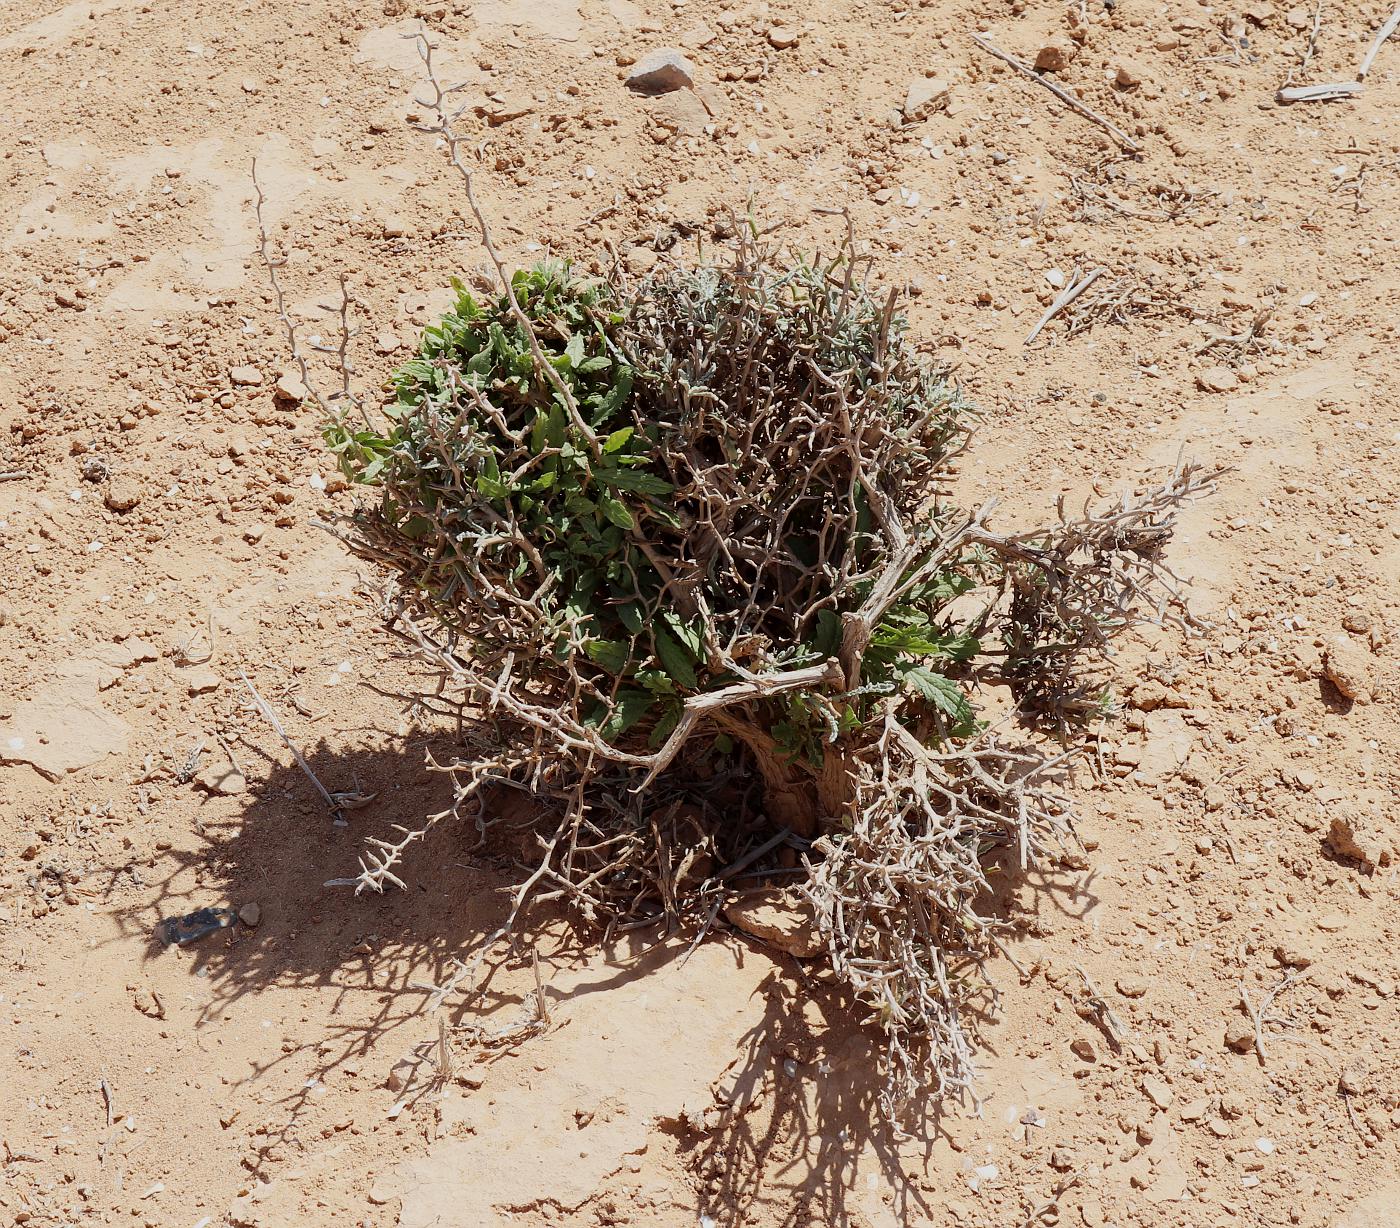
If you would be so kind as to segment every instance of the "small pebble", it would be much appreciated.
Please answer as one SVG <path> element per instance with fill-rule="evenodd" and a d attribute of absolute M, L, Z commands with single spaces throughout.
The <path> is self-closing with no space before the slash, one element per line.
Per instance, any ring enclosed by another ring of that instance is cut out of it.
<path fill-rule="evenodd" d="M 1204 369 L 1196 375 L 1196 382 L 1198 387 L 1205 391 L 1214 392 L 1228 392 L 1234 390 L 1238 384 L 1238 378 L 1232 370 L 1221 366 L 1213 366 Z"/>

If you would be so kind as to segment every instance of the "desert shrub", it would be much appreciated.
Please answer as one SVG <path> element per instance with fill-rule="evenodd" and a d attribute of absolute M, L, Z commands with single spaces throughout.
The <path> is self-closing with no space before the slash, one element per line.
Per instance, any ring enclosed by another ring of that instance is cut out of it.
<path fill-rule="evenodd" d="M 434 72 L 431 41 L 418 33 L 437 137 L 461 179 L 498 283 L 480 297 L 456 282 L 453 307 L 424 332 L 418 354 L 393 372 L 377 414 L 351 385 L 352 305 L 342 279 L 341 332 L 338 391 L 318 392 L 285 300 L 258 190 L 259 235 L 278 314 L 305 382 L 326 416 L 326 438 L 362 497 L 337 530 L 355 553 L 385 568 L 387 626 L 412 645 L 433 681 L 412 703 L 456 719 L 456 743 L 453 805 L 389 841 L 370 837 L 356 891 L 404 884 L 396 872 L 406 848 L 449 815 L 489 828 L 507 821 L 532 837 L 504 934 L 530 900 L 567 900 L 586 920 L 613 925 L 698 923 L 701 935 L 740 883 L 788 880 L 809 900 L 831 972 L 867 1005 L 885 1040 L 886 1108 L 898 1119 L 918 1097 L 967 1091 L 975 1072 L 968 1003 L 992 990 L 982 970 L 1003 926 L 988 903 L 993 867 L 1025 868 L 1072 835 L 1061 779 L 1087 722 L 1112 710 L 1106 657 L 1113 636 L 1137 621 L 1186 617 L 1162 553 L 1180 505 L 1210 488 L 1216 475 L 1183 462 L 1159 484 L 1016 534 L 990 528 L 991 505 L 961 510 L 947 492 L 973 423 L 969 405 L 911 338 L 895 294 L 878 292 L 849 235 L 830 260 L 803 259 L 765 248 L 750 229 L 719 254 L 630 284 L 617 272 L 593 278 L 557 260 L 510 274 L 492 241 L 451 97 Z M 439 1002 L 476 969 L 471 962 L 434 995 Z M 526 811 L 502 803 L 507 789 L 535 799 Z"/>
<path fill-rule="evenodd" d="M 978 971 L 998 932 L 985 906 L 988 858 L 1000 849 L 1022 867 L 1067 835 L 1068 811 L 1054 784 L 1075 726 L 1108 704 L 1101 662 L 1110 635 L 1173 596 L 1159 559 L 1176 507 L 1209 480 L 1189 465 L 1139 496 L 1026 533 L 1003 535 L 947 497 L 952 464 L 967 442 L 972 417 L 960 393 L 912 342 L 894 295 L 878 293 L 848 242 L 828 261 L 785 258 L 747 235 L 719 257 L 630 284 L 551 262 L 517 273 L 492 296 L 457 285 L 453 307 L 424 333 L 418 354 L 394 372 L 381 419 L 333 414 L 327 438 L 364 497 L 343 535 L 354 551 L 387 567 L 397 587 L 392 623 L 434 667 L 440 684 L 428 702 L 463 719 L 454 812 L 487 828 L 501 811 L 492 785 L 520 789 L 548 803 L 535 817 L 538 847 L 515 900 L 565 898 L 593 921 L 710 919 L 739 880 L 792 877 L 811 902 L 832 970 L 868 1003 L 886 1038 L 889 1108 L 897 1113 L 922 1089 L 944 1094 L 968 1087 L 974 1061 L 961 1007 L 986 986 Z M 360 885 L 382 889 L 418 828 L 366 854 Z M 1019 721 L 988 722 L 983 699 L 996 693 Z"/>

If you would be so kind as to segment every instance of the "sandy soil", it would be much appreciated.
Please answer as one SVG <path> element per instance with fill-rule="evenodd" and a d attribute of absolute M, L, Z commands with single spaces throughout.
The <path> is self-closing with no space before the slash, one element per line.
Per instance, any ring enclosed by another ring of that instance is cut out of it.
<path fill-rule="evenodd" d="M 755 1225 L 1299 1225 L 1357 1228 L 1400 1224 L 1400 829 L 1396 725 L 1400 696 L 1400 391 L 1394 357 L 1400 308 L 1400 43 L 1382 47 L 1361 95 L 1341 102 L 1278 106 L 1279 85 L 1351 78 L 1390 5 L 1322 5 L 1312 52 L 1313 6 L 881 0 L 795 4 L 534 0 L 380 5 L 10 0 L 0 6 L 0 268 L 0 1166 L 0 1222 L 36 1225 Z M 356 366 L 372 382 L 405 354 L 452 273 L 477 264 L 457 184 L 412 126 L 417 18 L 437 32 L 451 77 L 467 82 L 486 205 L 513 260 L 549 250 L 644 270 L 722 235 L 724 210 L 749 203 L 793 245 L 829 243 L 847 205 L 885 280 L 910 288 L 912 322 L 987 412 L 962 480 L 969 501 L 1000 494 L 1013 524 L 1055 499 L 1116 490 L 1190 452 L 1233 467 L 1216 498 L 1192 511 L 1174 548 L 1212 630 L 1136 638 L 1119 655 L 1127 716 L 1077 778 L 1086 851 L 1004 888 L 1019 925 L 986 1026 L 982 1106 L 948 1114 L 930 1139 L 896 1140 L 875 1118 L 870 1039 L 804 967 L 739 933 L 610 949 L 546 916 L 535 934 L 550 1012 L 541 1034 L 510 1041 L 535 1008 L 529 952 L 495 951 L 482 1004 L 432 994 L 500 919 L 511 867 L 450 828 L 413 850 L 404 893 L 366 900 L 320 884 L 352 871 L 361 841 L 440 806 L 444 782 L 422 768 L 440 737 L 392 697 L 407 668 L 375 620 L 372 583 L 312 521 L 348 499 L 320 447 L 314 414 L 275 390 L 287 360 L 256 254 L 249 165 L 256 156 L 296 313 L 328 337 L 341 272 L 364 305 Z M 1142 148 L 1138 155 L 973 44 L 973 31 L 1053 72 Z M 378 793 L 338 827 L 246 692 L 245 671 L 330 788 Z M 697 89 L 648 100 L 625 89 L 626 64 L 658 46 L 681 47 L 696 65 Z M 247 907 L 249 919 L 183 950 L 161 947 L 156 922 L 201 906 Z M 1066 278 L 1108 270 L 1028 348 L 1022 342 Z"/>

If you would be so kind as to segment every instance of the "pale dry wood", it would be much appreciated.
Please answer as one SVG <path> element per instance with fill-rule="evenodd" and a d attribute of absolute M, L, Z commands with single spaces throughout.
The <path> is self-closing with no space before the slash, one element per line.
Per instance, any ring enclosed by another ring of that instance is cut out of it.
<path fill-rule="evenodd" d="M 1077 281 L 1072 281 L 1054 300 L 1022 343 L 1029 346 L 1049 322 L 1058 314 L 1072 303 L 1100 277 L 1108 271 L 1106 266 L 1100 266 Z"/>
<path fill-rule="evenodd" d="M 1372 65 L 1382 46 L 1400 27 L 1400 6 L 1397 6 L 1388 19 L 1383 23 L 1360 66 L 1357 75 L 1358 82 L 1363 81 L 1370 71 Z"/>
<path fill-rule="evenodd" d="M 1037 73 L 1022 61 L 998 47 L 981 34 L 973 33 L 971 37 L 975 43 L 1029 79 L 1043 86 L 1073 110 L 1107 131 L 1123 149 L 1133 153 L 1140 152 L 1140 146 L 1123 130 L 1056 83 Z"/>
<path fill-rule="evenodd" d="M 1291 103 L 1334 100 L 1351 97 L 1361 92 L 1362 84 L 1358 81 L 1352 81 L 1300 86 L 1287 86 L 1278 91 L 1276 97 L 1280 103 Z"/>

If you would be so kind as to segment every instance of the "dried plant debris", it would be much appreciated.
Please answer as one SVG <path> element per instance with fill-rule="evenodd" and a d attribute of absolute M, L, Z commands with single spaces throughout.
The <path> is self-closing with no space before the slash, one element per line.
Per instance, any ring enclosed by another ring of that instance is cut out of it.
<path fill-rule="evenodd" d="M 1060 781 L 1078 729 L 1109 704 L 1103 654 L 1112 635 L 1136 619 L 1166 617 L 1180 598 L 1160 558 L 1178 507 L 1209 488 L 1215 475 L 1184 463 L 1159 486 L 1025 533 L 993 532 L 987 507 L 966 512 L 946 496 L 949 465 L 968 443 L 972 414 L 956 388 L 913 346 L 894 296 L 875 296 L 849 241 L 829 260 L 784 259 L 749 230 L 724 258 L 626 286 L 553 262 L 515 273 L 499 297 L 483 300 L 458 283 L 453 308 L 425 332 L 418 355 L 396 370 L 379 425 L 336 414 L 327 437 L 364 499 L 340 531 L 353 552 L 384 567 L 394 580 L 391 626 L 431 665 L 438 684 L 420 703 L 460 720 L 454 806 L 366 852 L 358 889 L 395 884 L 402 851 L 448 814 L 487 827 L 504 820 L 498 785 L 536 799 L 524 821 L 539 841 L 507 925 L 529 899 L 564 898 L 597 923 L 711 922 L 738 879 L 796 875 L 812 905 L 830 966 L 871 1008 L 887 1039 L 887 1108 L 898 1115 L 920 1094 L 969 1091 L 975 1068 L 967 1002 L 990 991 L 980 971 L 1000 924 L 984 911 L 988 857 L 999 849 L 1026 867 L 1070 833 Z M 992 729 L 980 703 L 995 687 L 1019 719 Z"/>

